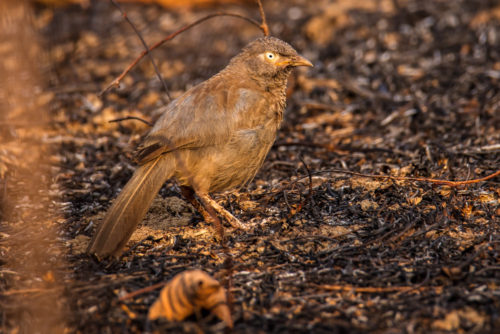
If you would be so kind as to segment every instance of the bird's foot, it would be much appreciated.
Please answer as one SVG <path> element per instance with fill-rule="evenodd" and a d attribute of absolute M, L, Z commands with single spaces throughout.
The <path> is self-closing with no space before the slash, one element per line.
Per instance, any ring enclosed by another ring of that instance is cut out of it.
<path fill-rule="evenodd" d="M 207 195 L 202 195 L 198 194 L 201 200 L 205 207 L 211 208 L 232 226 L 232 227 L 246 231 L 247 231 L 252 227 L 244 224 L 214 200 Z M 209 215 L 209 213 L 205 211 L 206 214 Z M 202 212 L 206 220 L 205 214 Z M 213 217 L 209 220 L 213 221 Z"/>

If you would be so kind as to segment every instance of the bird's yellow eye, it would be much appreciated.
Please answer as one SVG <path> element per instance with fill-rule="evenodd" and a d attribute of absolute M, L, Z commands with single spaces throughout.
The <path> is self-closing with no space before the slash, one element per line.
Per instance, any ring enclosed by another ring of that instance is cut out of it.
<path fill-rule="evenodd" d="M 274 60 L 276 57 L 274 53 L 270 52 L 266 52 L 265 55 L 265 57 L 269 60 Z"/>

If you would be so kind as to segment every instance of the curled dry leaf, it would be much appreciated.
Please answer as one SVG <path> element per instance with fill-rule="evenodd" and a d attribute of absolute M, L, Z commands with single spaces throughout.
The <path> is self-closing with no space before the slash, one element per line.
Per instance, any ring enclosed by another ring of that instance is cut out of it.
<path fill-rule="evenodd" d="M 148 318 L 152 320 L 163 317 L 170 321 L 180 321 L 194 313 L 202 309 L 208 310 L 225 322 L 228 327 L 232 328 L 233 324 L 227 303 L 225 289 L 221 286 L 219 282 L 206 273 L 200 270 L 188 270 L 177 275 L 170 281 L 166 285 L 162 290 L 159 297 L 150 308 Z"/>

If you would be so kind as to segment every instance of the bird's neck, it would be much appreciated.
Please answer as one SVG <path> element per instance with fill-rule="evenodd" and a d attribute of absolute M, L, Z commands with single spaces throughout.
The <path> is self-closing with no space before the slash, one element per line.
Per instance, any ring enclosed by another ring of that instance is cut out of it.
<path fill-rule="evenodd" d="M 274 102 L 272 108 L 275 113 L 275 119 L 277 127 L 279 127 L 283 119 L 283 115 L 286 105 L 286 95 L 287 83 L 290 72 L 290 70 L 280 72 L 272 77 L 262 80 L 262 76 L 259 81 L 257 80 L 263 90 L 273 98 L 269 99 Z"/>
<path fill-rule="evenodd" d="M 285 93 L 287 85 L 287 81 L 290 71 L 282 71 L 273 76 L 263 78 L 265 77 L 254 75 L 256 76 L 250 75 L 257 84 L 259 86 L 267 92 L 270 92 L 276 94 Z"/>
<path fill-rule="evenodd" d="M 286 69 L 278 72 L 274 75 L 265 75 L 261 74 L 246 66 L 237 66 L 240 65 L 236 62 L 232 61 L 228 66 L 219 73 L 223 76 L 228 76 L 228 77 L 241 79 L 242 78 L 247 78 L 254 82 L 256 86 L 267 92 L 285 91 L 287 84 L 287 79 L 291 72 L 291 68 Z"/>
<path fill-rule="evenodd" d="M 283 115 L 286 105 L 286 91 L 287 85 L 288 73 L 280 73 L 280 74 L 267 80 L 262 80 L 262 77 L 255 79 L 255 81 L 259 87 L 259 88 L 263 90 L 265 94 L 269 96 L 269 101 L 273 102 L 269 109 L 274 111 L 275 122 L 277 127 L 279 127 L 283 119 Z"/>
<path fill-rule="evenodd" d="M 283 114 L 286 104 L 286 96 L 287 80 L 290 73 L 290 70 L 279 72 L 277 75 L 266 78 L 252 73 L 243 74 L 239 68 L 228 67 L 212 78 L 213 79 L 217 78 L 221 79 L 232 78 L 233 80 L 227 79 L 226 82 L 230 81 L 236 86 L 240 85 L 245 88 L 251 88 L 259 90 L 268 101 L 273 102 L 269 109 L 275 112 L 274 118 L 278 127 L 283 118 Z M 241 80 L 234 80 L 235 78 L 239 78 Z"/>

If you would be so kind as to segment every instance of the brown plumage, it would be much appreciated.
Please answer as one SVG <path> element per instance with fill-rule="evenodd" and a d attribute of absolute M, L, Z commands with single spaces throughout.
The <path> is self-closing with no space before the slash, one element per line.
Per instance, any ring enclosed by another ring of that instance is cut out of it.
<path fill-rule="evenodd" d="M 137 160 L 140 166 L 112 205 L 89 245 L 88 252 L 100 257 L 120 255 L 122 249 L 141 220 L 164 182 L 174 176 L 181 185 L 183 194 L 193 203 L 206 220 L 212 220 L 204 208 L 209 207 L 213 209 L 233 226 L 245 228 L 238 220 L 209 197 L 209 193 L 237 188 L 251 181 L 262 164 L 275 139 L 277 130 L 281 123 L 285 106 L 286 83 L 292 67 L 313 65 L 300 55 L 288 44 L 274 37 L 264 37 L 251 42 L 220 72 L 204 82 L 192 88 L 165 107 L 163 113 L 147 135 L 138 151 Z M 194 194 L 200 199 L 201 204 L 196 201 Z"/>

